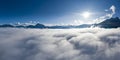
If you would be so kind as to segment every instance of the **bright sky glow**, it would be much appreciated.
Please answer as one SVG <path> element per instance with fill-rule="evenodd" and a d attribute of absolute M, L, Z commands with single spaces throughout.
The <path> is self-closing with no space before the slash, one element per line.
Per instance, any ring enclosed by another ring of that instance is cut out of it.
<path fill-rule="evenodd" d="M 90 12 L 85 12 L 81 15 L 85 18 L 89 18 L 91 14 Z"/>
<path fill-rule="evenodd" d="M 56 24 L 54 25 L 61 24 L 73 24 L 74 20 L 81 22 L 77 24 L 80 24 L 82 22 L 86 24 L 89 22 L 90 22 L 94 23 L 91 21 L 98 20 L 105 20 L 107 17 L 107 19 L 111 17 L 120 17 L 120 7 L 119 9 L 120 5 L 120 0 L 99 0 L 101 1 L 97 0 L 11 0 L 13 1 L 9 0 L 0 0 L 0 24 L 7 24 L 11 23 L 15 24 L 19 22 L 22 23 L 29 23 L 30 21 L 35 22 L 40 22 L 42 24 L 49 24 L 53 25 Z"/>

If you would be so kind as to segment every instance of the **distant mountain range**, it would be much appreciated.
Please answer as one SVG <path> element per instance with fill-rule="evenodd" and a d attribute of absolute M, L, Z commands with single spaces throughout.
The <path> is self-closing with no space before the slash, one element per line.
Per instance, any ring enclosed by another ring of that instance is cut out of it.
<path fill-rule="evenodd" d="M 85 24 L 76 26 L 72 25 L 62 26 L 58 25 L 52 26 L 46 26 L 42 24 L 38 23 L 35 25 L 25 25 L 27 26 L 21 25 L 16 25 L 6 24 L 0 25 L 0 28 L 8 28 L 6 27 L 15 28 L 39 28 L 43 29 L 44 28 L 57 29 L 62 29 L 75 28 L 84 28 L 91 27 L 91 25 L 89 24 Z"/>
<path fill-rule="evenodd" d="M 7 28 L 5 27 L 16 28 L 38 28 L 45 29 L 43 28 L 57 29 L 62 29 L 75 28 L 84 28 L 95 27 L 108 28 L 116 28 L 120 27 L 120 20 L 117 16 L 116 18 L 112 18 L 105 20 L 104 21 L 97 24 L 84 24 L 75 26 L 73 25 L 61 26 L 55 25 L 57 26 L 46 26 L 42 24 L 38 23 L 34 25 L 16 25 L 6 24 L 0 25 L 1 28 Z"/>

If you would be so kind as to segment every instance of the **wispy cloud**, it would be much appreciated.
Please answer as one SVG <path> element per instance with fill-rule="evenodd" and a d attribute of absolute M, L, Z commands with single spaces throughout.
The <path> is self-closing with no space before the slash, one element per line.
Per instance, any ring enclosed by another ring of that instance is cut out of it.
<path fill-rule="evenodd" d="M 115 13 L 116 8 L 113 4 L 110 8 L 105 10 L 106 11 L 111 11 L 111 13 L 107 13 L 103 16 L 100 17 L 95 20 L 95 23 L 98 23 L 106 19 L 112 18 Z"/>
<path fill-rule="evenodd" d="M 116 14 L 115 13 L 116 8 L 113 4 L 110 8 L 111 11 L 112 9 L 112 15 Z"/>

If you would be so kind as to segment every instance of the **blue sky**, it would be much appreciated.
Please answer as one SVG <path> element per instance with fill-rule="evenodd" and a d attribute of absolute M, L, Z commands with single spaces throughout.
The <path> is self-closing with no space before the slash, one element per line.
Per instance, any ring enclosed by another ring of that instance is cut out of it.
<path fill-rule="evenodd" d="M 106 15 L 106 13 L 111 13 L 111 10 L 110 12 L 109 10 L 112 5 L 114 5 L 116 9 L 114 14 L 113 17 L 120 17 L 120 7 L 119 9 L 120 5 L 120 0 L 0 0 L 0 22 L 1 24 L 8 23 L 14 23 L 19 22 L 24 23 L 32 21 L 35 22 L 39 22 L 45 24 L 82 24 L 80 23 L 75 23 L 78 22 L 86 23 L 86 24 L 90 22 L 90 24 L 94 20 L 102 16 Z M 90 17 L 86 19 L 82 16 L 80 15 L 84 12 L 86 12 L 86 11 L 91 13 L 91 16 Z M 108 10 L 108 11 L 104 11 L 107 10 Z"/>

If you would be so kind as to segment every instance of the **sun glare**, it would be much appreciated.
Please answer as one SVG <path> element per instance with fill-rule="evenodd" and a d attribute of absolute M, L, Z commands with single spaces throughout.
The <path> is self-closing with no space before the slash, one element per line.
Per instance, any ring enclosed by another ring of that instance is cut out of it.
<path fill-rule="evenodd" d="M 85 18 L 89 18 L 90 16 L 90 12 L 85 12 L 81 15 Z"/>

